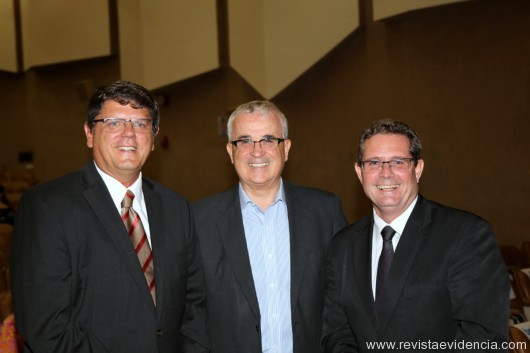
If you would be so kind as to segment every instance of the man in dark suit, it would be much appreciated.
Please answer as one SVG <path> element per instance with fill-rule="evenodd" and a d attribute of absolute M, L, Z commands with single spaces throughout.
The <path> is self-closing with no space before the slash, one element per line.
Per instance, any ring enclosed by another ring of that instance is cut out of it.
<path fill-rule="evenodd" d="M 188 203 L 184 198 L 158 183 L 142 178 L 141 169 L 154 146 L 154 141 L 159 129 L 159 108 L 154 96 L 141 86 L 127 81 L 118 81 L 96 91 L 89 101 L 84 129 L 88 147 L 92 148 L 94 160 L 78 171 L 35 187 L 24 193 L 17 214 L 10 260 L 16 324 L 25 340 L 25 352 L 118 353 L 207 352 L 208 340 L 206 329 L 205 295 L 202 271 Z"/>
<path fill-rule="evenodd" d="M 327 246 L 332 236 L 346 225 L 339 199 L 331 193 L 292 185 L 282 180 L 281 175 L 292 142 L 288 138 L 287 119 L 275 105 L 267 101 L 255 101 L 241 105 L 231 115 L 228 122 L 228 137 L 227 150 L 240 180 L 239 185 L 223 193 L 202 200 L 193 205 L 195 225 L 204 266 L 212 353 L 257 353 L 261 352 L 292 353 L 308 353 L 319 352 L 319 340 L 321 333 L 321 314 L 324 288 L 323 263 Z"/>
<path fill-rule="evenodd" d="M 322 344 L 326 352 L 392 352 L 396 351 L 431 352 L 507 351 L 501 345 L 507 341 L 509 306 L 509 289 L 508 276 L 491 228 L 487 222 L 477 216 L 427 200 L 418 194 L 418 185 L 424 165 L 421 155 L 422 146 L 416 132 L 402 122 L 383 120 L 375 123 L 362 134 L 359 144 L 355 169 L 366 194 L 373 204 L 373 213 L 341 231 L 330 244 L 327 263 L 327 282 L 323 319 L 324 323 Z"/>

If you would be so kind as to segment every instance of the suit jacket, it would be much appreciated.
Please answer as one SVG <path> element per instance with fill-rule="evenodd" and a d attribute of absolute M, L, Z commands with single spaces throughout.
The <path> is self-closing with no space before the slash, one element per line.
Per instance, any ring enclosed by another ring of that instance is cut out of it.
<path fill-rule="evenodd" d="M 371 282 L 371 251 L 373 224 L 373 215 L 367 216 L 340 232 L 331 243 L 328 254 L 326 294 L 323 317 L 324 325 L 322 342 L 326 352 L 375 352 L 367 347 L 369 342 L 405 342 L 417 344 L 408 348 L 407 352 L 437 351 L 435 343 L 462 341 L 500 344 L 507 339 L 509 308 L 509 290 L 508 275 L 491 228 L 483 219 L 466 212 L 446 207 L 424 199 L 420 195 L 396 248 L 380 310 L 380 317 L 376 317 Z M 470 349 L 453 349 L 438 347 L 440 352 L 470 352 Z M 385 352 L 396 352 L 400 349 L 391 350 L 387 348 L 378 351 Z M 486 352 L 487 345 L 483 345 L 479 351 Z M 429 341 L 434 343 L 427 348 Z"/>
<path fill-rule="evenodd" d="M 203 261 L 207 291 L 207 304 L 210 328 L 212 353 L 261 353 L 260 312 L 254 285 L 244 231 L 239 195 L 239 188 L 237 186 L 225 192 L 200 201 L 193 206 L 195 224 Z M 326 249 L 333 235 L 347 224 L 341 208 L 339 199 L 332 194 L 318 190 L 294 186 L 283 182 L 288 212 L 291 250 L 291 303 L 294 353 L 308 353 L 319 352 L 319 338 L 321 334 L 321 313 L 324 289 L 323 264 Z"/>
<path fill-rule="evenodd" d="M 72 352 L 151 353 L 200 352 L 207 343 L 204 282 L 191 221 L 189 205 L 184 198 L 157 183 L 144 179 L 142 185 L 148 214 L 156 283 L 157 307 L 153 302 L 135 251 L 105 184 L 91 161 L 81 170 L 55 180 L 37 186 L 24 193 L 17 214 L 10 260 L 16 322 L 26 342 L 26 352 L 45 353 Z"/>

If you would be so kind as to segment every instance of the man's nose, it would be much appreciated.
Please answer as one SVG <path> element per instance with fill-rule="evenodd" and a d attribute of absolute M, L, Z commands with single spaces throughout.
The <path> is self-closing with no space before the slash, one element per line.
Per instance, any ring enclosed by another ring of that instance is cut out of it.
<path fill-rule="evenodd" d="M 127 121 L 123 122 L 123 129 L 122 134 L 125 135 L 134 135 L 135 133 L 133 126 L 133 125 L 132 121 Z"/>
<path fill-rule="evenodd" d="M 260 141 L 254 141 L 254 145 L 251 152 L 252 154 L 256 154 L 258 155 L 263 153 L 263 151 L 264 151 Z"/>
<path fill-rule="evenodd" d="M 390 163 L 383 163 L 381 169 L 380 174 L 383 175 L 388 175 L 393 173 Z"/>

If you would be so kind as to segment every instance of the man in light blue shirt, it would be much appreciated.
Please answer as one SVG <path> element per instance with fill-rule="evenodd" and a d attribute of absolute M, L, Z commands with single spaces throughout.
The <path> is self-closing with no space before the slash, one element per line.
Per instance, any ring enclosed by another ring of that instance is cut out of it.
<path fill-rule="evenodd" d="M 335 195 L 324 191 L 291 185 L 281 179 L 281 174 L 291 146 L 286 117 L 273 103 L 266 101 L 255 101 L 241 105 L 229 117 L 227 151 L 239 177 L 239 185 L 227 191 L 200 201 L 193 205 L 194 219 L 204 266 L 212 353 L 232 352 L 259 353 L 319 353 L 324 283 L 322 264 L 326 249 L 333 235 L 347 224 L 338 199 Z"/>
<path fill-rule="evenodd" d="M 240 196 L 246 240 L 255 287 L 261 314 L 262 340 L 262 347 L 264 352 L 292 352 L 292 339 L 290 293 L 290 264 L 289 225 L 284 193 L 281 185 L 275 200 L 264 213 L 249 197 L 240 185 Z"/>

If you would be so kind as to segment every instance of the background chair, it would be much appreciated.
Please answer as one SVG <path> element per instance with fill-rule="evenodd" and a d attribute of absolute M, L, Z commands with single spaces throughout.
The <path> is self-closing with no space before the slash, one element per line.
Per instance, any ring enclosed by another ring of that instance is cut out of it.
<path fill-rule="evenodd" d="M 9 290 L 9 265 L 8 261 L 9 257 L 10 246 L 13 232 L 13 225 L 0 223 L 0 290 Z"/>
<path fill-rule="evenodd" d="M 530 241 L 525 241 L 524 243 L 523 241 L 521 248 L 524 256 L 527 263 L 530 264 Z"/>
<path fill-rule="evenodd" d="M 7 200 L 9 206 L 16 212 L 22 193 L 27 190 L 32 186 L 32 183 L 22 180 L 9 180 L 1 182 L 4 189 L 4 194 Z"/>
<path fill-rule="evenodd" d="M 512 342 L 512 346 L 515 343 L 514 347 L 510 351 L 510 353 L 530 353 L 530 340 L 526 334 L 519 328 L 515 326 L 509 326 L 509 334 L 510 342 Z"/>
<path fill-rule="evenodd" d="M 0 238 L 4 238 L 8 243 L 9 246 L 11 243 L 12 236 L 13 232 L 13 227 L 11 224 L 5 223 L 0 223 Z"/>
<path fill-rule="evenodd" d="M 0 324 L 9 314 L 13 313 L 13 311 L 12 296 L 10 292 L 6 290 L 2 290 L 4 291 L 0 291 Z"/>
<path fill-rule="evenodd" d="M 530 266 L 525 257 L 521 249 L 513 245 L 501 244 L 499 246 L 501 254 L 503 258 L 508 269 L 515 268 L 522 268 Z"/>
<path fill-rule="evenodd" d="M 515 285 L 514 289 L 522 304 L 524 313 L 527 320 L 530 318 L 530 268 L 526 268 L 524 269 L 516 269 L 512 270 L 512 274 Z"/>
<path fill-rule="evenodd" d="M 515 284 L 517 289 L 520 296 L 521 301 L 524 306 L 530 306 L 530 279 L 529 275 L 530 269 L 518 269 L 513 272 Z"/>

